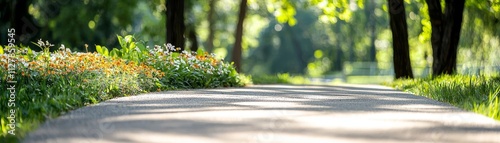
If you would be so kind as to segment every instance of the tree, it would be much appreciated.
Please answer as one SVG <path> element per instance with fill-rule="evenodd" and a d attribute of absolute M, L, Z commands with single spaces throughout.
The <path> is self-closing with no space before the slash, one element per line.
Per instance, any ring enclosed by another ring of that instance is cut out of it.
<path fill-rule="evenodd" d="M 0 11 L 2 17 L 0 23 L 0 31 L 1 35 L 6 35 L 7 28 L 16 28 L 16 37 L 16 43 L 22 43 L 30 46 L 35 50 L 41 50 L 29 42 L 40 39 L 47 40 L 53 43 L 63 44 L 71 49 L 81 51 L 85 51 L 84 44 L 92 45 L 96 44 L 105 45 L 108 47 L 115 47 L 119 45 L 115 35 L 125 33 L 121 31 L 128 31 L 126 27 L 131 27 L 130 32 L 135 29 L 133 22 L 136 18 L 134 13 L 138 0 L 118 1 L 120 0 L 94 1 L 85 2 L 81 1 L 53 0 L 48 1 L 38 0 L 22 0 L 17 1 L 8 1 L 3 5 L 4 2 L 0 2 L 0 6 L 7 6 Z M 94 46 L 90 46 L 89 51 L 94 51 Z M 1 41 L 6 38 L 0 37 Z M 74 17 L 78 14 L 78 18 Z"/>
<path fill-rule="evenodd" d="M 247 0 L 241 0 L 240 6 L 239 9 L 238 23 L 237 24 L 235 36 L 235 42 L 233 46 L 232 56 L 232 60 L 234 63 L 236 71 L 240 72 L 241 71 L 241 67 L 242 49 L 242 41 L 243 29 L 243 25 L 245 18 L 247 10 Z"/>
<path fill-rule="evenodd" d="M 401 78 L 413 78 L 413 74 L 409 54 L 408 33 L 405 13 L 404 0 L 388 0 L 388 4 L 390 19 L 390 25 L 392 33 L 393 41 L 393 60 L 395 76 L 396 79 Z"/>
<path fill-rule="evenodd" d="M 29 13 L 29 5 L 33 3 L 33 0 L 23 0 L 21 1 L 1 1 L 0 4 L 2 7 L 0 11 L 0 20 L 2 21 L 0 25 L 1 30 L 0 31 L 2 40 L 0 39 L 2 45 L 6 45 L 7 43 L 6 37 L 7 33 L 7 29 L 14 28 L 15 30 L 15 35 L 16 43 L 28 44 L 38 33 L 39 27 L 35 26 L 33 17 Z M 9 25 L 9 27 L 6 26 Z"/>
<path fill-rule="evenodd" d="M 184 51 L 184 45 L 185 41 L 184 36 L 185 29 L 184 18 L 184 0 L 168 0 L 165 4 L 167 8 L 166 12 L 167 18 L 166 27 L 167 25 L 167 31 L 166 36 L 167 34 L 166 42 L 171 44 L 175 46 L 181 50 L 179 51 Z"/>
<path fill-rule="evenodd" d="M 213 42 L 215 38 L 215 18 L 214 20 L 215 8 L 216 10 L 215 5 L 217 0 L 209 0 L 209 9 L 207 18 L 208 22 L 208 27 L 209 31 L 208 36 L 206 43 L 206 51 L 208 52 L 212 52 L 214 48 L 214 46 Z"/>
<path fill-rule="evenodd" d="M 465 0 L 445 0 L 445 10 L 443 14 L 440 1 L 434 0 L 426 0 L 428 8 L 432 30 L 431 39 L 433 55 L 433 59 L 432 72 L 434 76 L 445 74 L 451 74 L 455 73 L 456 69 L 457 50 L 459 42 L 464 8 Z"/>
<path fill-rule="evenodd" d="M 372 62 L 377 62 L 376 57 L 376 51 L 375 42 L 377 37 L 376 28 L 377 24 L 375 23 L 377 22 L 376 19 L 375 12 L 376 2 L 373 0 L 369 0 L 368 3 L 368 4 L 365 10 L 365 14 L 367 17 L 367 29 L 369 29 L 370 40 L 369 55 L 369 61 Z"/>
<path fill-rule="evenodd" d="M 393 41 L 393 62 L 394 66 L 395 78 L 413 78 L 413 74 L 411 65 L 408 40 L 408 33 L 405 13 L 404 2 L 403 0 L 388 0 L 390 20 L 390 26 L 392 31 Z M 352 13 L 352 7 L 353 1 L 340 1 L 318 0 L 308 0 L 313 5 L 318 5 L 319 8 L 322 9 L 324 15 L 331 17 L 333 17 L 335 22 L 337 18 L 344 21 L 350 21 Z M 371 44 L 370 53 L 370 61 L 375 61 L 376 60 L 374 43 L 376 39 L 375 31 L 376 25 L 375 26 L 373 15 L 367 15 L 367 19 L 371 22 L 367 25 L 370 29 L 370 40 Z M 372 3 L 368 3 L 369 7 L 366 11 L 367 13 L 374 12 L 374 8 L 375 2 L 370 2 Z M 294 13 L 290 13 L 277 16 L 278 22 L 280 20 L 280 16 L 285 17 L 289 17 L 294 15 Z M 351 47 L 350 57 L 351 62 L 355 56 L 353 46 L 349 46 Z M 289 7 L 285 7 L 285 9 L 290 7 L 293 8 L 294 4 L 287 4 L 290 2 L 287 0 L 283 0 L 284 6 L 289 5 Z M 357 0 L 357 4 L 360 8 L 364 8 L 363 7 L 364 0 Z M 294 18 L 281 18 L 281 19 L 285 20 L 289 20 Z M 356 45 L 355 44 L 352 40 L 352 45 Z"/>

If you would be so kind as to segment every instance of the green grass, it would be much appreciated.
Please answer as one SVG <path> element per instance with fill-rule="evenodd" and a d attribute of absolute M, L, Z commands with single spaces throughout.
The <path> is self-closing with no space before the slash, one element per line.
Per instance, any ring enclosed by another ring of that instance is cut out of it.
<path fill-rule="evenodd" d="M 446 76 L 441 76 L 433 79 L 429 78 L 405 80 L 397 80 L 387 85 L 389 85 L 401 90 L 424 96 L 438 101 L 445 102 L 463 109 L 481 114 L 500 121 L 500 76 L 484 76 L 448 75 Z"/>
<path fill-rule="evenodd" d="M 347 83 L 356 84 L 380 84 L 385 82 L 389 82 L 393 80 L 393 76 L 391 75 L 389 76 L 347 76 Z"/>
<path fill-rule="evenodd" d="M 139 48 L 139 43 L 134 43 L 131 36 L 119 37 L 120 43 L 123 47 L 119 50 L 114 49 L 110 53 L 102 46 L 98 53 L 88 53 L 72 52 L 63 46 L 56 50 L 52 49 L 49 43 L 39 42 L 38 44 L 43 51 L 35 52 L 27 47 L 21 47 L 5 48 L 0 45 L 0 95 L 0 103 L 0 119 L 1 129 L 0 142 L 19 142 L 28 133 L 36 128 L 47 119 L 54 118 L 75 109 L 117 97 L 127 96 L 150 92 L 178 89 L 207 88 L 242 86 L 250 81 L 237 73 L 232 65 L 217 59 L 212 55 L 199 51 L 195 53 L 185 52 L 181 53 L 171 52 L 168 46 L 156 46 L 150 49 L 143 46 Z M 15 116 L 15 135 L 9 134 L 10 126 L 10 116 Z M 15 84 L 15 98 L 10 98 L 11 91 L 6 89 Z M 15 99 L 15 105 L 8 106 L 10 99 Z M 8 81 L 18 81 L 14 84 L 7 83 Z M 10 113 L 12 109 L 16 112 Z"/>
<path fill-rule="evenodd" d="M 287 73 L 279 73 L 281 74 L 271 75 L 253 75 L 248 77 L 250 77 L 253 84 L 309 84 L 310 82 L 305 77 L 301 76 L 297 76 L 291 75 Z"/>
<path fill-rule="evenodd" d="M 332 82 L 325 83 L 309 81 L 310 80 L 306 77 L 298 75 L 291 75 L 287 73 L 280 73 L 282 74 L 270 75 L 254 75 L 250 76 L 254 84 L 303 84 L 324 85 L 324 84 L 331 85 L 348 83 L 353 84 L 380 84 L 385 82 L 389 82 L 393 80 L 393 76 L 347 76 L 345 81 L 340 78 L 336 78 L 331 81 Z"/>

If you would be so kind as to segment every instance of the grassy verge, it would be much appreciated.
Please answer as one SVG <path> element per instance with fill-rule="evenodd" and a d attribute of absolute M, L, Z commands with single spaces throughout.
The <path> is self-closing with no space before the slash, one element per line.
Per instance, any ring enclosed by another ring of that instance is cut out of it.
<path fill-rule="evenodd" d="M 0 47 L 0 92 L 1 96 L 0 117 L 1 129 L 0 142 L 18 142 L 41 123 L 47 119 L 54 118 L 69 111 L 86 105 L 93 104 L 116 97 L 126 96 L 149 92 L 175 89 L 198 88 L 208 88 L 242 86 L 242 81 L 232 65 L 215 59 L 213 55 L 199 51 L 195 53 L 182 52 L 184 53 L 172 52 L 174 49 L 171 45 L 159 46 L 150 49 L 134 41 L 132 36 L 118 37 L 122 48 L 109 51 L 106 47 L 98 46 L 98 53 L 88 53 L 72 52 L 63 46 L 56 50 L 51 48 L 53 44 L 39 41 L 38 45 L 42 48 L 42 52 L 36 52 L 27 47 Z M 13 83 L 8 81 L 18 81 Z"/>
<path fill-rule="evenodd" d="M 250 76 L 251 80 L 253 83 L 254 84 L 309 84 L 309 82 L 306 77 L 300 76 L 294 76 L 287 73 L 281 73 L 283 74 L 269 75 L 254 75 Z"/>
<path fill-rule="evenodd" d="M 500 76 L 476 76 L 454 75 L 452 76 L 443 76 L 432 79 L 430 78 L 406 80 L 397 80 L 389 84 L 389 85 L 401 90 L 424 96 L 429 98 L 448 103 L 463 109 L 485 115 L 500 121 Z"/>
<path fill-rule="evenodd" d="M 389 76 L 347 76 L 347 83 L 356 84 L 380 84 L 385 82 L 389 82 L 393 80 L 393 76 L 391 75 Z"/>

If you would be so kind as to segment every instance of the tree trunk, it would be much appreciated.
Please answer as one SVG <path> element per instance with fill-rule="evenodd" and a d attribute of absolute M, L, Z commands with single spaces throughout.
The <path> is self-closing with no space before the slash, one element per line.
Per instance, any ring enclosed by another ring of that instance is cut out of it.
<path fill-rule="evenodd" d="M 334 71 L 342 71 L 344 62 L 343 59 L 344 59 L 343 57 L 343 53 L 342 48 L 340 44 L 337 44 L 336 49 L 336 56 L 334 65 L 333 70 Z"/>
<path fill-rule="evenodd" d="M 195 30 L 193 26 L 192 30 L 191 28 L 188 35 L 189 35 L 188 37 L 191 44 L 190 50 L 196 52 L 198 50 L 198 46 L 197 35 Z"/>
<path fill-rule="evenodd" d="M 445 0 L 445 12 L 443 15 L 442 11 L 440 1 L 430 0 L 426 0 L 428 7 L 429 14 L 431 21 L 432 30 L 431 41 L 433 52 L 433 59 L 432 72 L 433 76 L 438 76 L 444 74 L 452 74 L 456 72 L 456 66 L 457 50 L 460 37 L 464 6 L 466 0 Z"/>
<path fill-rule="evenodd" d="M 403 0 L 388 0 L 390 20 L 390 25 L 392 33 L 393 41 L 393 60 L 395 75 L 395 79 L 404 78 L 413 78 L 413 74 L 411 64 L 409 53 L 408 35 L 406 19 L 405 13 L 404 2 Z"/>
<path fill-rule="evenodd" d="M 29 5 L 33 2 L 30 0 L 19 0 L 13 2 L 15 5 L 14 9 L 11 12 L 9 17 L 11 17 L 10 21 L 11 23 L 10 27 L 15 29 L 15 34 L 16 44 L 22 43 L 25 44 L 29 44 L 29 43 L 34 36 L 39 32 L 38 27 L 34 26 L 34 21 L 33 23 L 32 18 L 28 11 Z"/>
<path fill-rule="evenodd" d="M 246 14 L 247 8 L 247 0 L 241 0 L 239 14 L 237 26 L 235 36 L 235 43 L 233 47 L 232 56 L 232 60 L 234 63 L 236 70 L 236 71 L 240 72 L 241 71 L 241 67 L 242 49 L 242 43 L 243 29 L 243 25 Z"/>
<path fill-rule="evenodd" d="M 293 30 L 292 27 L 287 24 L 285 24 L 285 29 L 284 30 L 288 32 L 288 35 L 290 39 L 292 42 L 293 47 L 295 51 L 297 58 L 296 58 L 299 64 L 299 66 L 300 68 L 305 67 L 307 67 L 307 65 L 306 61 L 303 56 L 302 51 L 301 45 L 299 41 L 298 39 L 297 41 L 296 35 Z"/>
<path fill-rule="evenodd" d="M 342 42 L 339 42 L 343 40 L 342 38 L 344 37 L 341 33 L 342 24 L 344 23 L 338 22 L 334 25 L 334 30 L 336 38 L 335 42 L 336 44 L 335 49 L 336 47 L 336 52 L 335 61 L 333 65 L 333 71 L 341 71 L 343 70 L 344 58 L 344 54 L 342 48 Z"/>
<path fill-rule="evenodd" d="M 166 24 L 167 28 L 167 34 L 166 32 L 167 37 L 166 42 L 176 46 L 176 48 L 180 48 L 180 51 L 183 51 L 185 42 L 184 35 L 185 28 L 184 19 L 184 0 L 167 0 L 166 4 L 165 4 L 167 8 L 166 12 L 167 14 L 167 20 Z"/>
<path fill-rule="evenodd" d="M 209 3 L 209 8 L 210 8 L 208 12 L 208 29 L 209 31 L 207 40 L 206 44 L 206 48 L 207 52 L 211 53 L 213 51 L 214 47 L 213 40 L 214 42 L 215 36 L 215 21 L 214 16 L 216 7 L 215 9 L 215 6 L 216 0 L 210 0 Z"/>
<path fill-rule="evenodd" d="M 375 10 L 376 5 L 375 4 L 374 0 L 369 0 L 368 6 L 366 10 L 366 14 L 368 21 L 368 27 L 370 31 L 370 38 L 369 57 L 369 61 L 372 62 L 376 62 L 376 52 L 375 41 L 377 37 L 376 29 L 376 25 Z"/>

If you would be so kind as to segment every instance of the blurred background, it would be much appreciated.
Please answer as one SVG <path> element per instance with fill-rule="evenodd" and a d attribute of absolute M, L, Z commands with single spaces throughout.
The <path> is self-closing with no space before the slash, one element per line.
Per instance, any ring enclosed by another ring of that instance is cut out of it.
<path fill-rule="evenodd" d="M 319 2 L 313 5 L 309 0 L 247 0 L 247 11 L 243 27 L 241 72 L 252 75 L 274 75 L 280 73 L 305 76 L 309 81 L 327 83 L 378 83 L 392 80 L 394 76 L 392 60 L 392 39 L 386 0 L 340 0 L 343 5 L 332 10 Z M 24 32 L 17 39 L 17 44 L 29 45 L 33 50 L 38 48 L 31 44 L 39 39 L 47 40 L 59 47 L 60 43 L 77 51 L 85 52 L 85 44 L 89 44 L 89 51 L 95 51 L 94 45 L 103 45 L 110 48 L 119 47 L 116 35 L 133 35 L 138 40 L 152 46 L 166 44 L 166 18 L 166 0 L 107 0 L 103 1 L 93 0 L 0 0 L 0 43 L 7 46 L 7 28 L 15 28 Z M 500 2 L 493 0 L 466 1 L 463 17 L 462 28 L 457 57 L 457 72 L 464 74 L 486 74 L 500 71 L 500 18 Z M 184 6 L 186 47 L 196 46 L 207 51 L 215 53 L 220 58 L 230 61 L 235 39 L 235 32 L 238 20 L 240 1 L 234 0 L 184 0 Z M 431 72 L 432 52 L 430 40 L 431 34 L 431 25 L 427 11 L 427 6 L 423 0 L 405 1 L 410 50 L 411 63 L 416 77 L 427 77 Z"/>

